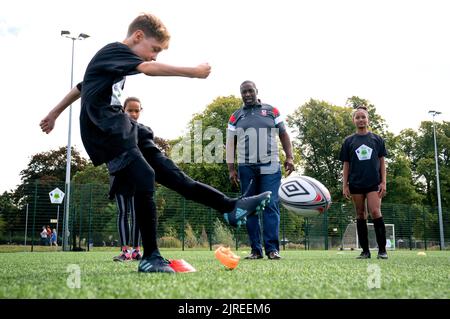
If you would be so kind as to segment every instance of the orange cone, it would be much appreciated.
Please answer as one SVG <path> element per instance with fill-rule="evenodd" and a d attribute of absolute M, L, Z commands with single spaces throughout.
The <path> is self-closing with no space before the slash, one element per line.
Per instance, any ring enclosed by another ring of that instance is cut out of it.
<path fill-rule="evenodd" d="M 234 254 L 229 247 L 225 247 L 221 246 L 216 249 L 215 253 L 215 257 L 227 268 L 232 270 L 232 269 L 236 268 L 239 262 L 240 258 L 240 257 Z"/>

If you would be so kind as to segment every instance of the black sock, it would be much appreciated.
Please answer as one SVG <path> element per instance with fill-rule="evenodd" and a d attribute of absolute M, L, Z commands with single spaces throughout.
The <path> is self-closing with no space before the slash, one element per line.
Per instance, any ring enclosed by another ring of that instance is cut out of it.
<path fill-rule="evenodd" d="M 136 192 L 134 199 L 135 205 L 136 221 L 140 230 L 142 239 L 142 243 L 144 250 L 143 257 L 150 257 L 152 253 L 158 250 L 157 239 L 157 217 L 156 206 L 154 202 L 153 196 L 153 192 Z"/>
<path fill-rule="evenodd" d="M 365 252 L 369 252 L 368 232 L 367 221 L 366 219 L 357 219 L 357 231 L 359 242 L 360 245 L 364 253 Z"/>
<path fill-rule="evenodd" d="M 383 216 L 379 218 L 373 220 L 377 243 L 378 244 L 379 252 L 386 252 L 386 231 Z"/>

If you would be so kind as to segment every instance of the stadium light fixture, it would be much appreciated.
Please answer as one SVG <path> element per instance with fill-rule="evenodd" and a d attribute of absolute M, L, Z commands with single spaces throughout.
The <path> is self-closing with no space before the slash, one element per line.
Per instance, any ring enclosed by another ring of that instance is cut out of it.
<path fill-rule="evenodd" d="M 436 177 L 437 189 L 438 211 L 439 226 L 440 234 L 440 248 L 442 251 L 445 247 L 444 237 L 443 224 L 442 212 L 441 199 L 440 189 L 439 170 L 438 159 L 437 142 L 436 137 L 435 120 L 435 116 L 440 114 L 442 113 L 434 110 L 430 110 L 428 113 L 432 115 L 433 119 L 433 125 L 434 147 L 435 155 Z"/>
<path fill-rule="evenodd" d="M 63 231 L 63 250 L 68 252 L 69 248 L 68 242 L 69 234 L 68 226 L 69 222 L 70 197 L 71 163 L 71 137 L 72 115 L 72 105 L 69 105 L 69 118 L 68 135 L 67 152 L 66 167 L 65 190 L 65 195 L 66 199 L 65 205 Z M 81 32 L 77 37 L 72 37 L 70 31 L 62 30 L 61 32 L 61 36 L 72 40 L 72 49 L 71 70 L 71 74 L 70 91 L 73 87 L 73 78 L 74 56 L 74 46 L 76 40 L 81 40 L 85 39 L 90 36 Z"/>

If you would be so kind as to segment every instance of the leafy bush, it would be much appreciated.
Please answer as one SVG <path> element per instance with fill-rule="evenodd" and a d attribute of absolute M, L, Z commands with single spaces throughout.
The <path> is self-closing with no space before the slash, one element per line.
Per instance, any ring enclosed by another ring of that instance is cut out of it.
<path fill-rule="evenodd" d="M 214 235 L 213 237 L 216 244 L 221 244 L 225 246 L 233 247 L 233 246 L 235 242 L 234 237 L 230 230 L 218 219 L 214 222 Z"/>
<path fill-rule="evenodd" d="M 195 235 L 191 225 L 188 222 L 185 229 L 185 239 L 184 237 L 185 246 L 189 248 L 193 248 L 197 246 L 198 241 Z"/>
<path fill-rule="evenodd" d="M 6 223 L 3 218 L 4 217 L 0 216 L 0 238 L 6 231 Z"/>
<path fill-rule="evenodd" d="M 168 236 L 164 236 L 158 239 L 158 243 L 159 247 L 164 248 L 181 248 L 182 244 L 182 242 L 178 239 L 174 237 Z"/>
<path fill-rule="evenodd" d="M 164 236 L 167 237 L 172 237 L 177 238 L 178 236 L 178 234 L 176 228 L 174 226 L 166 224 L 164 224 L 163 227 Z"/>
<path fill-rule="evenodd" d="M 200 247 L 206 248 L 209 247 L 209 241 L 208 236 L 207 234 L 204 226 L 202 226 L 202 230 L 199 240 L 198 238 L 198 243 Z"/>

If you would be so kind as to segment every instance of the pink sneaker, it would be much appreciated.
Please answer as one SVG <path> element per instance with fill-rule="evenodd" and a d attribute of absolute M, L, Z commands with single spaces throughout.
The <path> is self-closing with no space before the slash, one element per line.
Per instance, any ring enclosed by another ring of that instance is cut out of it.
<path fill-rule="evenodd" d="M 135 248 L 132 252 L 131 257 L 132 260 L 136 260 L 138 261 L 142 259 L 142 255 L 140 251 L 141 250 L 137 250 Z"/>
<path fill-rule="evenodd" d="M 113 257 L 113 261 L 117 261 L 122 262 L 131 260 L 131 255 L 129 251 L 128 250 L 126 251 L 122 251 L 120 254 L 120 255 Z"/>

